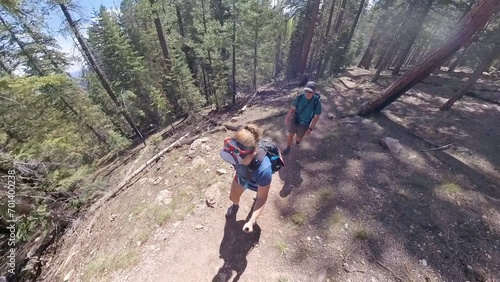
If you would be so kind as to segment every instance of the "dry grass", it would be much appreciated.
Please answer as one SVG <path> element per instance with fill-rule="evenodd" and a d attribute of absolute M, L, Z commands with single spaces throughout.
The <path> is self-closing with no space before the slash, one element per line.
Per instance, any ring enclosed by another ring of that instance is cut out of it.
<path fill-rule="evenodd" d="M 451 197 L 455 197 L 461 195 L 463 191 L 463 189 L 458 185 L 454 183 L 443 183 L 445 184 L 441 184 L 438 188 L 438 190 L 446 195 Z"/>
<path fill-rule="evenodd" d="M 292 222 L 296 225 L 298 226 L 302 226 L 304 225 L 306 220 L 306 216 L 303 213 L 299 212 L 295 212 L 291 217 Z"/>
<path fill-rule="evenodd" d="M 342 212 L 340 211 L 336 211 L 330 218 L 331 225 L 337 225 L 343 223 L 345 220 L 345 218 Z"/>
<path fill-rule="evenodd" d="M 104 276 L 109 273 L 122 269 L 126 269 L 137 264 L 140 259 L 140 255 L 139 251 L 135 249 L 131 250 L 129 249 L 113 255 L 103 255 L 93 259 L 87 266 L 84 273 L 83 278 L 84 281 L 102 281 Z"/>
<path fill-rule="evenodd" d="M 281 240 L 277 242 L 276 246 L 278 250 L 279 251 L 281 256 L 285 253 L 286 250 L 288 250 L 288 248 L 287 244 L 283 241 L 281 241 Z"/>
<path fill-rule="evenodd" d="M 277 281 L 280 282 L 288 282 L 289 281 L 288 278 L 281 276 L 280 276 Z"/>

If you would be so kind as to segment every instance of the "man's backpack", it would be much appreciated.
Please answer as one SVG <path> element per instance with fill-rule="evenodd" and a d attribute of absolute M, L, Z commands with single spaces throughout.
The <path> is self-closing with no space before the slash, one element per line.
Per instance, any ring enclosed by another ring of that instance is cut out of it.
<path fill-rule="evenodd" d="M 252 161 L 248 167 L 247 179 L 249 179 L 254 171 L 258 169 L 264 158 L 266 155 L 270 159 L 272 171 L 274 173 L 278 171 L 285 165 L 280 152 L 278 146 L 270 142 L 264 141 L 259 144 L 260 150 L 256 157 Z"/>

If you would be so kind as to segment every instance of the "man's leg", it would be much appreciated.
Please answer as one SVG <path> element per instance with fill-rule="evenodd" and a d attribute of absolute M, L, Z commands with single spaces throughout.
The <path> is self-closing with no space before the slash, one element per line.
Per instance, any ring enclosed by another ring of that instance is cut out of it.
<path fill-rule="evenodd" d="M 287 143 L 287 147 L 282 151 L 282 154 L 285 155 L 289 153 L 290 152 L 290 148 L 293 142 L 294 135 L 296 134 L 297 126 L 298 125 L 294 124 L 294 121 L 291 121 L 288 127 Z"/>
<path fill-rule="evenodd" d="M 296 144 L 300 144 L 300 143 L 304 136 L 308 128 L 309 127 L 298 126 L 297 132 L 296 143 Z"/>
<path fill-rule="evenodd" d="M 296 134 L 292 133 L 289 133 L 287 137 L 287 147 L 290 147 L 292 145 L 294 136 Z"/>
<path fill-rule="evenodd" d="M 285 155 L 289 153 L 290 151 L 291 145 L 292 145 L 295 133 L 289 133 L 287 137 L 287 146 L 282 152 L 283 155 Z"/>

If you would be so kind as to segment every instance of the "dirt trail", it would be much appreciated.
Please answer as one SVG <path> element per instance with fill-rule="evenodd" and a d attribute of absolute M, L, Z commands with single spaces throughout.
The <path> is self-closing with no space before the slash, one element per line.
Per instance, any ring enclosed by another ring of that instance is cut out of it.
<path fill-rule="evenodd" d="M 187 147 L 171 152 L 141 176 L 139 180 L 98 212 L 95 217 L 82 222 L 60 244 L 57 255 L 49 262 L 42 275 L 44 281 L 61 281 L 65 276 L 70 281 L 469 281 L 499 281 L 497 270 L 500 266 L 500 190 L 498 149 L 500 132 L 494 122 L 500 115 L 500 107 L 467 97 L 457 104 L 456 110 L 445 114 L 435 110 L 452 93 L 426 84 L 420 86 L 389 107 L 386 112 L 371 119 L 351 118 L 337 118 L 381 90 L 382 86 L 374 85 L 361 78 L 354 80 L 354 89 L 347 89 L 340 81 L 325 82 L 322 89 L 323 115 L 317 130 L 286 157 L 286 168 L 274 175 L 269 199 L 264 212 L 258 222 L 260 231 L 250 235 L 243 233 L 241 229 L 253 203 L 254 192 L 244 192 L 237 218 L 225 221 L 224 214 L 229 202 L 227 196 L 234 170 L 219 158 L 218 151 L 223 138 L 233 133 L 220 132 L 207 137 L 189 157 Z M 245 112 L 234 124 L 242 124 L 253 119 L 266 130 L 266 137 L 283 145 L 285 130 L 282 117 L 266 118 L 287 109 L 295 94 L 279 90 L 257 96 L 254 106 Z M 392 154 L 378 144 L 380 137 L 398 138 L 404 150 L 399 154 Z M 426 151 L 435 147 L 411 134 L 416 134 L 439 145 L 455 144 L 448 149 Z M 205 204 L 206 194 L 218 201 L 212 209 Z M 134 169 L 129 165 L 140 165 L 140 161 L 123 167 L 117 175 Z M 155 151 L 138 153 L 144 161 Z M 227 173 L 216 171 L 224 168 Z"/>

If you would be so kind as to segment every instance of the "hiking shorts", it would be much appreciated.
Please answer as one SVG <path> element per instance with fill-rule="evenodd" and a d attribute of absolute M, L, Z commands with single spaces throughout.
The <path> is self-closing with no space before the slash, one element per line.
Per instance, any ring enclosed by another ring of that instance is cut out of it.
<path fill-rule="evenodd" d="M 258 185 L 256 185 L 250 181 L 242 177 L 237 174 L 235 174 L 235 178 L 238 184 L 244 188 L 246 191 L 246 189 L 251 190 L 257 192 L 258 188 Z"/>
<path fill-rule="evenodd" d="M 296 124 L 293 120 L 291 121 L 290 122 L 288 128 L 288 133 L 291 134 L 296 134 L 299 139 L 303 138 L 305 134 L 309 127 L 309 125 L 304 125 Z"/>

